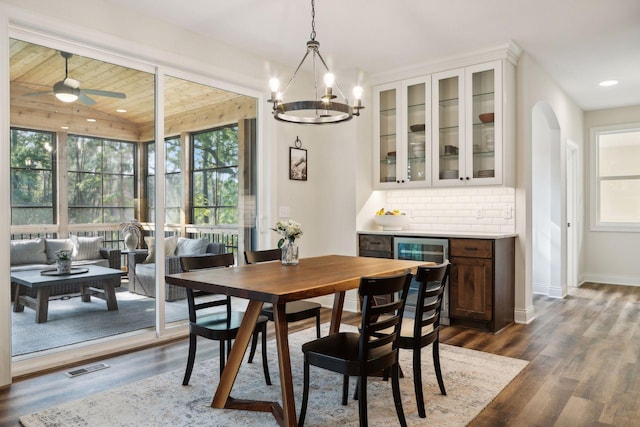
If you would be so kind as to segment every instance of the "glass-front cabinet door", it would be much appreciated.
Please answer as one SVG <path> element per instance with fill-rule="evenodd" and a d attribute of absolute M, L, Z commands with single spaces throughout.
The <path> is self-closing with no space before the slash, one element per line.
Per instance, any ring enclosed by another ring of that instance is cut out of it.
<path fill-rule="evenodd" d="M 374 117 L 377 148 L 374 152 L 374 187 L 379 188 L 394 188 L 397 180 L 399 180 L 398 173 L 398 157 L 397 157 L 399 141 L 401 137 L 399 133 L 401 127 L 400 116 L 401 92 L 401 87 L 398 83 L 394 83 L 377 87 L 374 92 Z"/>
<path fill-rule="evenodd" d="M 431 172 L 429 159 L 431 150 L 430 136 L 431 96 L 430 77 L 415 79 L 379 86 L 374 89 L 375 135 L 376 144 L 374 164 L 374 188 L 379 189 L 408 188 L 423 187 L 430 185 Z"/>
<path fill-rule="evenodd" d="M 470 101 L 467 105 L 467 125 L 466 134 L 467 146 L 471 148 L 467 151 L 466 161 L 467 169 L 465 178 L 472 184 L 498 184 L 502 182 L 502 170 L 501 166 L 502 152 L 502 113 L 501 68 L 500 61 L 465 68 L 467 85 L 466 90 L 466 98 Z"/>
<path fill-rule="evenodd" d="M 465 152 L 464 139 L 464 113 L 465 109 L 464 90 L 464 68 L 435 74 L 432 77 L 433 99 L 433 154 L 432 158 L 433 170 L 433 185 L 459 185 L 459 180 L 464 180 L 464 156 Z"/>
<path fill-rule="evenodd" d="M 501 65 L 500 61 L 493 62 L 435 74 L 432 81 L 434 110 L 433 115 L 434 128 L 433 133 L 433 184 L 446 186 L 457 185 L 481 185 L 500 184 L 502 180 L 502 114 Z"/>
<path fill-rule="evenodd" d="M 431 95 L 430 78 L 421 78 L 403 81 L 403 106 L 405 106 L 403 124 L 402 128 L 405 142 L 404 149 L 404 156 L 406 160 L 404 167 L 404 176 L 406 187 L 423 187 L 429 185 L 431 181 L 431 148 L 430 139 Z"/>

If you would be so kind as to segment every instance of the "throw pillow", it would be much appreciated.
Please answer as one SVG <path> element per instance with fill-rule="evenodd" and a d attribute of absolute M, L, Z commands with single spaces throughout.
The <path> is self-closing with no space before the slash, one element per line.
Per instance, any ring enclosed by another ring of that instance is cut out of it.
<path fill-rule="evenodd" d="M 74 245 L 71 239 L 46 239 L 45 242 L 46 254 L 47 260 L 47 264 L 51 264 L 56 263 L 57 259 L 54 253 L 59 250 L 67 250 L 72 252 L 72 257 L 73 259 Z"/>
<path fill-rule="evenodd" d="M 47 264 L 47 256 L 45 250 L 45 244 L 44 239 L 40 238 L 35 239 L 27 240 L 19 240 L 11 241 L 10 246 L 10 261 L 11 265 L 34 264 Z"/>
<path fill-rule="evenodd" d="M 178 240 L 177 236 L 165 237 L 164 244 L 165 256 L 171 256 L 175 255 Z M 155 237 L 145 236 L 144 240 L 147 246 L 149 252 L 147 258 L 142 263 L 155 263 Z"/>
<path fill-rule="evenodd" d="M 79 261 L 84 260 L 100 259 L 101 257 L 100 250 L 104 237 L 100 236 L 94 237 L 89 237 L 70 235 L 70 239 L 72 240 L 74 246 L 73 255 L 72 253 L 73 260 Z"/>
<path fill-rule="evenodd" d="M 177 256 L 190 256 L 204 254 L 206 251 L 209 241 L 205 238 L 191 239 L 189 238 L 179 237 L 177 242 L 176 253 Z"/>

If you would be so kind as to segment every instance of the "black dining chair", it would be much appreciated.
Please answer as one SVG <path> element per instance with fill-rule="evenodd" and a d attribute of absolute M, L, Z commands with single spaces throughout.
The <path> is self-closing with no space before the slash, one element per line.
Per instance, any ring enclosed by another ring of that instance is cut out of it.
<path fill-rule="evenodd" d="M 298 426 L 303 426 L 308 403 L 310 381 L 309 377 L 311 365 L 332 371 L 343 375 L 343 385 L 342 404 L 347 405 L 348 382 L 350 376 L 358 376 L 358 401 L 360 426 L 368 426 L 367 405 L 367 377 L 382 371 L 391 371 L 392 391 L 397 415 L 401 426 L 407 426 L 401 400 L 399 382 L 399 367 L 397 341 L 400 331 L 405 304 L 412 274 L 408 271 L 401 274 L 383 277 L 361 277 L 358 291 L 362 301 L 362 319 L 359 332 L 346 332 L 333 334 L 303 344 L 302 349 L 304 356 L 304 380 L 303 397 Z M 376 296 L 388 295 L 393 293 L 400 293 L 400 298 L 383 304 L 377 304 L 374 300 Z"/>
<path fill-rule="evenodd" d="M 314 302 L 313 301 L 297 301 L 287 302 L 285 306 L 285 315 L 287 324 L 315 317 L 316 321 L 316 332 L 317 338 L 320 338 L 320 322 L 321 304 Z M 245 251 L 244 254 L 246 263 L 251 264 L 270 261 L 281 260 L 281 248 L 257 251 Z M 269 321 L 274 321 L 274 307 L 270 304 L 264 304 L 260 314 L 267 317 Z M 256 347 L 253 342 L 248 361 L 252 362 Z"/>
<path fill-rule="evenodd" d="M 187 288 L 187 298 L 189 313 L 189 351 L 187 365 L 182 385 L 188 385 L 192 372 L 196 354 L 197 336 L 220 342 L 219 356 L 220 360 L 220 376 L 222 374 L 231 345 L 232 340 L 236 337 L 245 312 L 231 310 L 231 299 L 228 295 L 221 299 L 213 299 L 214 294 L 204 291 Z M 234 256 L 231 252 L 223 254 L 196 256 L 180 256 L 181 267 L 185 272 L 202 269 L 234 266 Z M 266 330 L 267 318 L 259 315 L 253 335 L 253 346 L 257 344 L 257 334 L 262 333 L 262 356 L 263 368 L 266 384 L 271 386 L 271 381 L 267 364 Z M 223 306 L 226 310 L 219 312 L 210 312 L 199 316 L 198 312 L 209 308 Z"/>
<path fill-rule="evenodd" d="M 420 417 L 425 418 L 426 416 L 422 386 L 421 349 L 431 344 L 434 368 L 441 394 L 446 396 L 446 392 L 442 376 L 439 355 L 439 340 L 440 318 L 446 282 L 449 275 L 450 263 L 447 261 L 435 266 L 419 266 L 415 278 L 419 285 L 417 293 L 415 316 L 412 322 L 405 318 L 404 323 L 409 325 L 413 323 L 411 329 L 403 328 L 398 339 L 398 348 L 403 349 L 413 350 L 413 361 L 414 385 L 418 411 Z"/>

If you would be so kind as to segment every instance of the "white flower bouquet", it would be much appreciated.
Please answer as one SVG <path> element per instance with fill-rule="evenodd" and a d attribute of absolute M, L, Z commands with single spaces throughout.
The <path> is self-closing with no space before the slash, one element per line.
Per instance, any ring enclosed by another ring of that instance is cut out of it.
<path fill-rule="evenodd" d="M 285 221 L 281 220 L 276 223 L 276 227 L 271 229 L 278 233 L 282 236 L 278 243 L 278 248 L 281 248 L 285 241 L 292 243 L 296 240 L 295 239 L 303 235 L 303 232 L 300 224 L 292 220 L 287 220 Z"/>

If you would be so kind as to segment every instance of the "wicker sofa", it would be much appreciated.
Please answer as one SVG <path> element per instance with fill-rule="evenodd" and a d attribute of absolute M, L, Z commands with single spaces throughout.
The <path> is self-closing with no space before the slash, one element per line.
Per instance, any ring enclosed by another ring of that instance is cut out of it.
<path fill-rule="evenodd" d="M 186 256 L 219 254 L 225 252 L 225 246 L 221 243 L 211 243 L 206 239 L 192 239 L 174 236 L 165 238 L 165 274 L 181 273 L 180 256 Z M 136 253 L 134 258 L 129 260 L 129 267 L 135 273 L 129 275 L 129 291 L 135 293 L 155 298 L 156 292 L 156 281 L 154 247 L 154 238 L 145 236 L 145 243 L 149 249 L 149 253 Z M 165 284 L 165 301 L 174 301 L 186 298 L 186 288 L 179 286 Z"/>
<path fill-rule="evenodd" d="M 101 247 L 103 239 L 102 237 L 85 237 L 72 235 L 66 239 L 59 239 L 39 238 L 24 240 L 11 240 L 10 254 L 11 258 L 11 271 L 41 270 L 55 266 L 56 261 L 54 253 L 61 248 L 72 251 L 72 266 L 95 265 L 116 269 L 121 269 L 121 250 Z M 66 283 L 52 286 L 50 296 L 56 296 L 79 293 L 81 286 L 77 283 Z M 36 290 L 25 288 L 20 294 L 36 297 Z M 100 288 L 102 284 L 100 280 L 91 280 L 89 286 Z M 14 300 L 16 284 L 11 282 L 11 298 Z"/>

